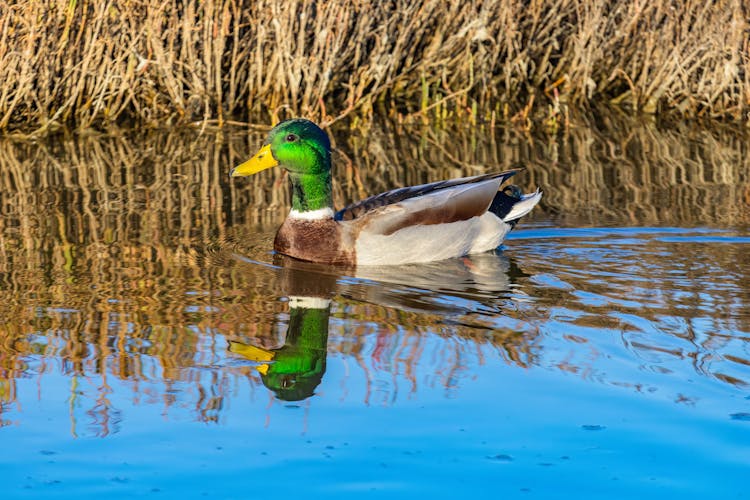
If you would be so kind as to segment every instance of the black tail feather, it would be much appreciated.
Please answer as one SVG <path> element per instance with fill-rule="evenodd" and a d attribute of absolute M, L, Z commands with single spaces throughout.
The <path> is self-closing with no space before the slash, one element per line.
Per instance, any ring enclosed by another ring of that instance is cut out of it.
<path fill-rule="evenodd" d="M 514 204 L 522 200 L 522 193 L 519 187 L 515 185 L 507 185 L 504 189 L 497 192 L 488 210 L 493 213 L 502 220 L 510 213 Z M 508 222 L 513 228 L 517 221 L 516 220 Z"/>

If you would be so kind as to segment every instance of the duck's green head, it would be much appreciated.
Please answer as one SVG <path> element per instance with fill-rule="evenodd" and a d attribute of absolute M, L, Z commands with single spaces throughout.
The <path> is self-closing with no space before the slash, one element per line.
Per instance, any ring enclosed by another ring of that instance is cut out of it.
<path fill-rule="evenodd" d="M 232 177 L 247 176 L 278 165 L 286 169 L 292 174 L 303 175 L 324 174 L 330 171 L 330 142 L 327 134 L 311 121 L 304 119 L 292 119 L 280 123 L 271 130 L 263 146 L 258 153 L 249 160 L 233 169 L 231 173 Z"/>
<path fill-rule="evenodd" d="M 332 207 L 331 180 L 330 141 L 326 133 L 314 123 L 305 119 L 292 119 L 280 123 L 270 131 L 267 139 L 262 148 L 249 160 L 235 167 L 231 172 L 231 177 L 248 176 L 275 166 L 281 166 L 289 172 L 292 185 L 292 208 L 301 212 Z"/>

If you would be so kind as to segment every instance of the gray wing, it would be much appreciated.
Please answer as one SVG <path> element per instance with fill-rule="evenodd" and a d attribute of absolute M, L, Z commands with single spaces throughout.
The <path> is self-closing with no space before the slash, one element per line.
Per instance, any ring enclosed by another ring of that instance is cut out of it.
<path fill-rule="evenodd" d="M 354 204 L 350 205 L 335 213 L 334 220 L 345 221 L 356 219 L 378 208 L 403 201 L 408 199 L 426 195 L 457 186 L 483 182 L 492 179 L 502 178 L 500 184 L 523 169 L 522 167 L 497 173 L 487 174 L 450 180 L 446 180 L 415 186 L 396 189 L 370 197 Z"/>

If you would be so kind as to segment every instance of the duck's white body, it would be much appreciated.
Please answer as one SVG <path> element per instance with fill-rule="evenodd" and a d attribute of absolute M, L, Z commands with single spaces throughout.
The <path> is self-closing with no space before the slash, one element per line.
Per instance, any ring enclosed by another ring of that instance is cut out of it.
<path fill-rule="evenodd" d="M 498 213 L 489 210 L 503 181 L 516 172 L 512 171 L 506 173 L 460 179 L 392 191 L 350 206 L 336 214 L 323 210 L 299 213 L 292 212 L 280 230 L 275 243 L 277 251 L 305 260 L 364 266 L 394 265 L 441 260 L 488 251 L 497 248 L 518 219 L 533 209 L 543 195 L 539 191 L 516 199 L 505 196 L 508 200 Z"/>
<path fill-rule="evenodd" d="M 358 266 L 391 265 L 426 262 L 485 252 L 497 248 L 502 242 L 507 234 L 513 227 L 510 223 L 527 214 L 541 199 L 541 192 L 537 191 L 518 202 L 511 213 L 503 219 L 488 211 L 468 219 L 445 223 L 407 226 L 390 234 L 382 234 L 377 224 L 368 225 L 360 232 L 356 242 L 356 262 Z M 391 211 L 402 210 L 406 213 L 413 213 L 411 205 L 418 204 L 429 208 L 433 202 L 438 203 L 446 200 L 434 200 L 428 195 L 412 203 L 408 200 L 392 207 Z M 457 193 L 457 197 L 474 195 L 473 189 L 461 193 Z M 491 192 L 496 194 L 497 187 Z M 493 182 L 488 182 L 492 188 Z"/>
<path fill-rule="evenodd" d="M 356 242 L 356 261 L 358 266 L 387 265 L 427 262 L 435 260 L 442 260 L 474 253 L 479 253 L 498 247 L 511 227 L 493 214 L 487 213 L 467 220 L 436 225 L 418 226 L 410 226 L 388 235 L 376 234 L 363 231 Z"/>

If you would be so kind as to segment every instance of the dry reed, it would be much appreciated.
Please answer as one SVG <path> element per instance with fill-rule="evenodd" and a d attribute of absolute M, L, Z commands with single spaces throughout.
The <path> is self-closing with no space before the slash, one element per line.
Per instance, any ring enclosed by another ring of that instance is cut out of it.
<path fill-rule="evenodd" d="M 750 11 L 743 0 L 619 2 L 614 0 L 498 0 L 447 2 L 442 0 L 394 1 L 178 0 L 27 0 L 0 4 L 0 130 L 23 128 L 45 131 L 63 126 L 104 128 L 112 124 L 136 124 L 161 127 L 179 123 L 216 121 L 220 125 L 232 120 L 267 122 L 289 115 L 302 115 L 327 123 L 351 113 L 366 117 L 394 113 L 427 121 L 457 118 L 466 121 L 560 121 L 568 106 L 582 107 L 609 101 L 647 112 L 670 111 L 689 116 L 711 116 L 747 122 L 750 102 Z"/>

